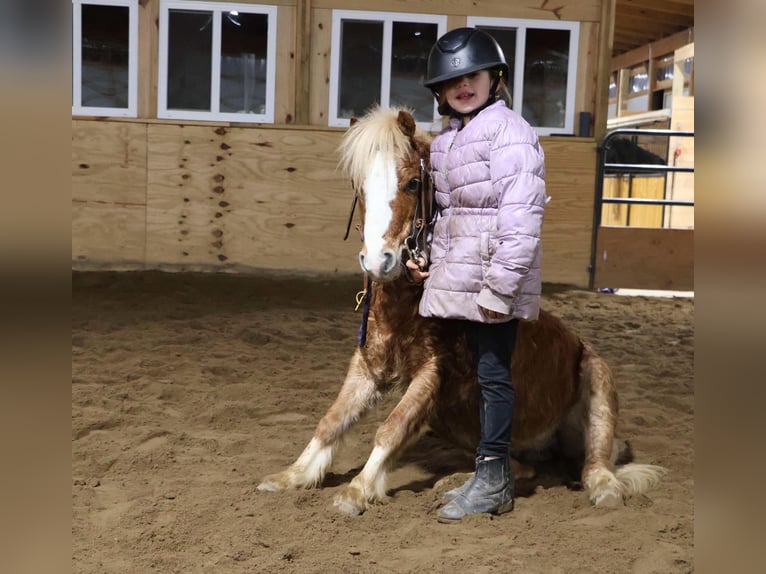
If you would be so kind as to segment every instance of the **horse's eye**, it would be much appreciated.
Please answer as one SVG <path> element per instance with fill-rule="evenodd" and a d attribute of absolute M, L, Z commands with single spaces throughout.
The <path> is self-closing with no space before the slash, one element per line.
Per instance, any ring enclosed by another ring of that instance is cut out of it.
<path fill-rule="evenodd" d="M 407 185 L 407 190 L 413 192 L 417 191 L 419 188 L 420 183 L 420 179 L 418 178 L 414 178 L 410 179 Z"/>

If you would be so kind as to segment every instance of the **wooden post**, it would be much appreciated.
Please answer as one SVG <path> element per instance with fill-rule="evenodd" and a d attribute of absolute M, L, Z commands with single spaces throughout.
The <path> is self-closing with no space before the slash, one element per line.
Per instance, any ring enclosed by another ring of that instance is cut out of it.
<path fill-rule="evenodd" d="M 594 123 L 594 136 L 597 142 L 605 137 L 607 129 L 608 107 L 608 87 L 613 46 L 615 19 L 615 10 L 616 0 L 602 0 L 602 7 L 599 38 L 597 73 Z"/>
<path fill-rule="evenodd" d="M 693 77 L 690 77 L 688 94 L 683 93 L 685 85 L 685 78 L 684 69 L 686 60 L 694 57 L 694 42 L 675 50 L 674 55 L 674 71 L 672 85 L 672 92 L 673 98 L 694 95 L 693 88 Z"/>
<path fill-rule="evenodd" d="M 310 61 L 311 39 L 311 15 L 312 9 L 311 0 L 297 0 L 296 9 L 296 30 L 297 34 L 296 45 L 295 112 L 295 123 L 299 125 L 308 125 L 310 121 Z"/>
<path fill-rule="evenodd" d="M 617 99 L 615 116 L 619 117 L 623 115 L 623 109 L 626 104 L 629 76 L 629 70 L 625 68 L 621 68 L 618 72 L 617 77 Z"/>
<path fill-rule="evenodd" d="M 157 109 L 158 57 L 158 43 L 159 31 L 158 27 L 159 11 L 159 0 L 140 0 L 138 8 L 139 35 L 138 50 L 138 97 L 137 114 L 139 118 L 155 118 Z"/>

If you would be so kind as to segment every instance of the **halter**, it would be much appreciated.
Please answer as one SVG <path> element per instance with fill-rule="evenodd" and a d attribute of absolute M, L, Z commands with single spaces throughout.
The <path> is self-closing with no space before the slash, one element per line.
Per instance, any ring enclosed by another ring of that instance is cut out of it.
<path fill-rule="evenodd" d="M 418 192 L 416 208 L 413 217 L 410 234 L 405 240 L 400 249 L 411 260 L 417 263 L 420 256 L 428 262 L 429 248 L 426 235 L 424 231 L 433 218 L 433 182 L 426 168 L 424 159 L 420 157 L 420 176 L 418 180 Z"/>
<path fill-rule="evenodd" d="M 417 187 L 411 191 L 417 192 L 417 202 L 409 235 L 400 247 L 400 253 L 404 253 L 409 259 L 417 262 L 419 257 L 423 257 L 427 262 L 429 249 L 424 231 L 433 218 L 433 182 L 426 168 L 425 160 L 420 157 L 420 176 L 416 179 Z M 358 199 L 357 192 L 353 197 L 345 233 L 343 238 L 344 242 L 349 235 Z"/>

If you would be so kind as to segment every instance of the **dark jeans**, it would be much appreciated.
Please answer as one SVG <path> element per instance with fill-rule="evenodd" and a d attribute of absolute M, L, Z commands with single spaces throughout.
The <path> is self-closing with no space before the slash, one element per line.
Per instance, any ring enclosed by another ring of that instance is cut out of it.
<path fill-rule="evenodd" d="M 480 417 L 481 429 L 481 438 L 477 450 L 477 457 L 495 456 L 504 458 L 509 455 L 515 392 L 512 384 L 511 371 L 511 359 L 515 345 L 518 326 L 518 319 L 503 323 L 491 323 L 465 322 L 465 332 L 469 346 L 475 355 L 478 379 L 481 391 Z"/>

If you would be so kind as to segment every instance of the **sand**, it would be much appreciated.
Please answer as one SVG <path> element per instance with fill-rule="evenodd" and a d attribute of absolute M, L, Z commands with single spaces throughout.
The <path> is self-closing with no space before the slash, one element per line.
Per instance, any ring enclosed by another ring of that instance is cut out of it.
<path fill-rule="evenodd" d="M 72 501 L 73 571 L 79 573 L 440 573 L 684 573 L 693 571 L 694 483 L 694 299 L 687 298 L 625 297 L 546 285 L 543 306 L 566 320 L 584 338 L 592 342 L 613 368 L 620 395 L 620 435 L 631 441 L 637 462 L 658 464 L 670 469 L 660 486 L 613 509 L 592 508 L 584 493 L 549 477 L 518 481 L 515 511 L 499 517 L 476 515 L 454 525 L 437 524 L 435 513 L 445 468 L 456 473 L 471 471 L 471 458 L 428 436 L 410 448 L 391 477 L 390 500 L 355 518 L 340 514 L 332 505 L 333 495 L 358 472 L 368 456 L 375 428 L 397 398 L 389 399 L 351 430 L 322 488 L 278 493 L 257 491 L 260 477 L 283 469 L 297 458 L 339 389 L 355 345 L 359 315 L 352 308 L 361 277 L 324 278 L 295 276 L 102 272 L 72 274 Z"/>

